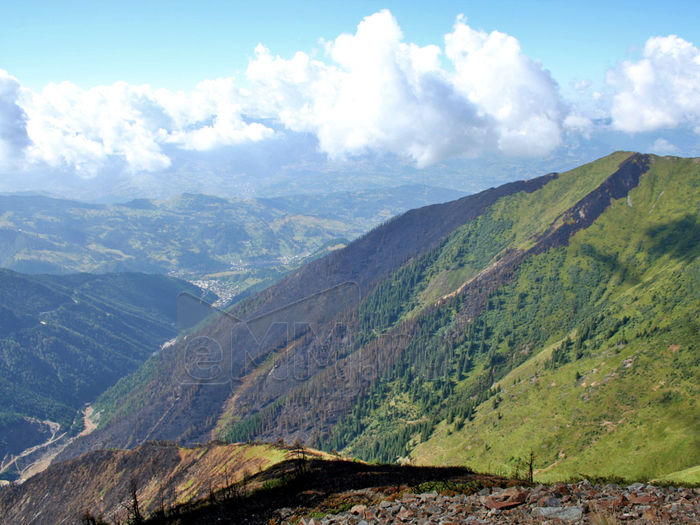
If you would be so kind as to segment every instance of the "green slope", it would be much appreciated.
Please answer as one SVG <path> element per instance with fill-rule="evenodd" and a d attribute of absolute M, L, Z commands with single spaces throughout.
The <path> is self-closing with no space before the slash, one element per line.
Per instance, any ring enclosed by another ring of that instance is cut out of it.
<path fill-rule="evenodd" d="M 281 438 L 370 460 L 460 463 L 511 474 L 532 450 L 541 479 L 559 479 L 578 474 L 660 477 L 698 465 L 697 417 L 698 381 L 698 218 L 700 163 L 694 160 L 619 152 L 567 173 L 518 184 L 473 199 L 413 211 L 391 221 L 333 255 L 318 260 L 247 302 L 235 313 L 245 318 L 301 301 L 304 321 L 322 323 L 316 338 L 309 331 L 292 339 L 270 332 L 259 348 L 239 334 L 232 348 L 260 351 L 244 376 L 232 385 L 179 388 L 183 369 L 178 363 L 185 345 L 174 345 L 169 360 L 157 358 L 102 397 L 100 402 L 111 421 L 69 452 L 74 455 L 100 441 L 128 445 L 139 439 L 213 437 L 237 441 Z M 362 302 L 337 305 L 331 300 L 300 301 L 314 292 L 350 280 L 359 284 Z M 214 323 L 201 332 L 217 335 L 222 328 Z"/>
<path fill-rule="evenodd" d="M 631 156 L 630 152 L 616 152 L 604 158 L 560 175 L 536 192 L 530 193 L 523 192 L 500 199 L 485 213 L 457 230 L 443 241 L 440 246 L 427 255 L 402 268 L 380 286 L 368 299 L 363 313 L 371 325 L 384 329 L 409 315 L 415 315 L 481 272 L 513 250 L 530 248 L 535 237 L 557 222 L 568 209 L 596 188 L 615 171 L 619 164 Z M 388 306 L 396 309 L 385 314 L 382 310 Z"/>
<path fill-rule="evenodd" d="M 421 328 L 397 363 L 366 393 L 334 430 L 331 445 L 361 457 L 390 460 L 410 454 L 414 461 L 432 463 L 467 463 L 480 469 L 513 469 L 533 450 L 543 479 L 561 478 L 580 473 L 654 477 L 697 464 L 700 451 L 696 413 L 698 366 L 698 216 L 700 167 L 694 159 L 652 158 L 651 167 L 628 197 L 614 201 L 590 227 L 577 233 L 568 245 L 523 258 L 511 276 L 485 291 L 484 306 L 474 318 L 464 314 L 482 290 L 471 289 L 428 307 L 438 297 L 513 252 L 531 247 L 541 232 L 571 219 L 562 213 L 607 178 L 624 153 L 561 176 L 538 192 L 507 197 L 447 239 L 438 250 L 402 269 L 378 289 L 361 308 L 366 327 L 391 334 L 401 330 L 400 320 L 415 317 Z"/>
<path fill-rule="evenodd" d="M 533 349 L 534 356 L 499 381 L 501 391 L 493 401 L 480 404 L 474 418 L 459 429 L 443 420 L 431 438 L 411 452 L 417 462 L 467 463 L 477 468 L 512 470 L 533 450 L 542 481 L 583 474 L 618 475 L 633 478 L 653 478 L 696 465 L 700 460 L 700 422 L 698 415 L 700 357 L 698 353 L 698 305 L 700 301 L 700 241 L 697 206 L 700 201 L 700 166 L 696 160 L 657 159 L 627 199 L 618 200 L 589 228 L 576 234 L 568 247 L 542 254 L 523 264 L 514 283 L 507 288 L 532 291 L 538 279 L 551 279 L 564 302 L 539 320 L 538 325 L 551 334 L 542 345 Z M 605 272 L 589 285 L 597 292 L 575 308 L 569 308 L 585 272 L 601 264 Z M 515 314 L 506 303 L 495 312 L 506 316 Z M 571 339 L 567 350 L 558 339 L 568 335 Z M 556 353 L 545 345 L 554 341 Z M 579 342 L 584 332 L 589 332 L 585 341 Z M 540 310 L 548 307 L 545 299 Z M 591 312 L 582 317 L 581 310 Z"/>

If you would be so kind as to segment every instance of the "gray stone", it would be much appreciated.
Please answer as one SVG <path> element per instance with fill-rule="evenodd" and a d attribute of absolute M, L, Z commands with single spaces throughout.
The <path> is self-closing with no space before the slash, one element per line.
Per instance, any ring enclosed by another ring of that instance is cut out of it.
<path fill-rule="evenodd" d="M 544 507 L 561 507 L 562 503 L 560 499 L 553 496 L 545 496 L 543 503 L 542 501 Z"/>
<path fill-rule="evenodd" d="M 536 507 L 532 513 L 534 517 L 539 517 L 555 519 L 559 519 L 563 521 L 570 521 L 581 520 L 583 513 L 583 509 L 579 507 Z"/>
<path fill-rule="evenodd" d="M 482 489 L 476 493 L 480 496 L 485 496 L 490 494 L 490 489 L 487 487 L 486 487 Z"/>
<path fill-rule="evenodd" d="M 627 487 L 627 490 L 633 491 L 637 491 L 642 489 L 645 488 L 646 484 L 642 483 L 637 482 L 637 483 L 632 484 Z"/>

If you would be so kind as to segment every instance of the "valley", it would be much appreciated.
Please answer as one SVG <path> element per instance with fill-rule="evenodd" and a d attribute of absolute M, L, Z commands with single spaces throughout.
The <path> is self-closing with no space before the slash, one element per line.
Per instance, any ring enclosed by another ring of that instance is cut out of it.
<path fill-rule="evenodd" d="M 319 475 L 327 483 L 345 469 L 391 470 L 392 481 L 378 482 L 361 499 L 346 493 L 370 487 L 348 473 L 348 485 L 324 492 L 289 514 L 298 517 L 344 512 L 341 522 L 355 522 L 347 512 L 352 505 L 371 506 L 394 494 L 406 506 L 435 482 L 445 499 L 461 493 L 474 513 L 489 512 L 486 502 L 503 488 L 539 483 L 570 482 L 567 489 L 579 495 L 575 509 L 542 511 L 535 496 L 524 495 L 519 512 L 581 513 L 584 523 L 599 498 L 625 498 L 618 513 L 642 512 L 633 503 L 640 492 L 622 486 L 636 482 L 698 484 L 700 422 L 697 418 L 700 256 L 700 161 L 618 151 L 571 171 L 511 183 L 456 200 L 407 211 L 340 245 L 327 244 L 328 249 L 281 273 L 260 290 L 252 288 L 228 307 L 205 287 L 186 289 L 189 299 L 164 304 L 164 289 L 149 291 L 150 281 L 169 278 L 132 274 L 31 276 L 6 271 L 5 277 L 61 291 L 55 300 L 34 293 L 37 304 L 24 326 L 42 332 L 47 323 L 86 303 L 99 309 L 91 322 L 106 330 L 118 305 L 120 318 L 145 308 L 137 301 L 147 301 L 151 313 L 172 328 L 153 332 L 129 369 L 116 375 L 104 389 L 46 411 L 15 408 L 4 417 L 13 425 L 51 413 L 71 435 L 46 470 L 0 492 L 0 504 L 21 514 L 41 515 L 47 504 L 37 504 L 37 493 L 63 499 L 52 487 L 63 468 L 76 473 L 69 485 L 76 496 L 61 508 L 67 518 L 80 512 L 74 501 L 90 502 L 84 509 L 113 521 L 128 507 L 128 477 L 141 480 L 136 488 L 146 516 L 205 521 L 217 515 L 233 521 L 238 508 L 255 523 L 263 500 L 286 509 L 287 484 L 303 477 L 308 494 L 315 494 Z M 192 319 L 173 333 L 175 306 Z M 600 480 L 584 505 L 583 479 Z M 57 437 L 44 429 L 34 445 Z M 117 302 L 90 302 L 97 292 Z M 281 519 L 280 515 L 267 508 L 264 519 Z M 697 496 L 690 490 L 679 508 Z M 653 512 L 667 513 L 671 510 L 658 505 Z M 89 412 L 75 412 L 89 401 Z M 193 286 L 170 278 L 174 286 Z"/>
<path fill-rule="evenodd" d="M 178 294 L 185 292 L 211 300 L 216 297 L 186 282 L 169 277 L 132 273 L 94 275 L 88 274 L 60 275 L 28 275 L 0 269 L 0 326 L 3 336 L 0 342 L 0 438 L 1 477 L 12 481 L 25 472 L 32 472 L 32 465 L 54 455 L 84 429 L 83 412 L 85 405 L 124 376 L 136 370 L 160 344 L 176 335 L 176 302 Z"/>
<path fill-rule="evenodd" d="M 245 347 L 253 360 L 247 366 L 236 353 L 224 355 L 225 370 L 231 370 L 243 380 L 188 384 L 182 367 L 186 340 L 179 340 L 129 380 L 129 390 L 108 391 L 95 405 L 105 411 L 100 428 L 62 457 L 70 457 L 95 446 L 97 440 L 117 447 L 136 447 L 146 437 L 184 441 L 297 439 L 316 447 L 376 461 L 475 462 L 508 473 L 532 450 L 537 458 L 536 467 L 553 480 L 580 473 L 581 463 L 593 469 L 585 474 L 596 475 L 619 471 L 631 477 L 656 478 L 698 462 L 697 421 L 691 416 L 697 392 L 697 212 L 686 203 L 698 201 L 698 162 L 620 152 L 567 173 L 489 190 L 456 202 L 412 211 L 374 230 L 346 247 L 304 267 L 229 312 L 239 319 L 263 319 L 272 307 L 295 302 L 346 281 L 354 283 L 360 290 L 360 303 L 350 297 L 330 297 L 309 302 L 303 311 L 272 318 L 259 332 L 266 337 L 251 347 L 243 325 L 201 327 L 199 334 L 217 335 L 222 347 Z M 557 408 L 561 422 L 545 424 L 550 432 L 543 434 L 537 402 L 520 409 L 516 399 L 571 396 L 570 413 Z M 631 470 L 606 459 L 606 471 L 589 458 L 607 453 L 618 441 L 641 451 Z M 624 408 L 635 418 L 605 412 L 603 398 L 618 403 L 623 391 L 650 390 L 664 380 L 660 393 L 629 396 Z M 672 453 L 661 457 L 633 427 L 659 419 L 660 446 Z M 272 331 L 273 319 L 303 321 L 313 325 L 298 335 Z M 514 449 L 507 436 L 531 428 Z M 495 433 L 474 425 L 495 425 Z M 470 443 L 469 435 L 490 436 Z M 554 443 L 571 443 L 571 450 Z"/>
<path fill-rule="evenodd" d="M 420 185 L 362 191 L 241 200 L 229 199 L 197 194 L 185 194 L 166 200 L 135 199 L 121 204 L 96 204 L 52 198 L 39 195 L 0 195 L 0 266 L 20 272 L 43 273 L 89 272 L 96 273 L 133 271 L 164 274 L 187 280 L 218 295 L 218 305 L 223 306 L 272 284 L 304 262 L 339 248 L 368 229 L 408 209 L 427 204 L 451 200 L 461 194 L 453 190 Z"/>

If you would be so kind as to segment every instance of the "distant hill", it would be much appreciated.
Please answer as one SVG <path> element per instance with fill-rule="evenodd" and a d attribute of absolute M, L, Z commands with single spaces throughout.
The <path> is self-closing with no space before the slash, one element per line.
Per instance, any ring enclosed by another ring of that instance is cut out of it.
<path fill-rule="evenodd" d="M 0 467 L 3 477 L 11 476 L 29 463 L 30 457 L 14 462 L 14 458 L 27 449 L 63 435 L 70 436 L 82 430 L 83 420 L 79 410 L 122 377 L 136 370 L 161 344 L 175 336 L 177 294 L 185 292 L 211 299 L 215 297 L 186 282 L 167 277 L 133 273 L 118 274 L 28 275 L 0 269 Z"/>
<path fill-rule="evenodd" d="M 166 201 L 139 199 L 120 204 L 107 205 L 57 199 L 36 195 L 0 195 L 0 264 L 5 268 L 32 273 L 48 273 L 125 271 L 172 272 L 184 275 L 201 275 L 250 266 L 259 267 L 281 264 L 310 255 L 329 241 L 356 237 L 368 229 L 410 208 L 454 199 L 460 192 L 427 186 L 413 185 L 378 190 L 284 197 L 250 200 L 235 200 L 189 193 Z"/>
<path fill-rule="evenodd" d="M 220 304 L 225 304 L 248 289 L 248 294 L 273 283 L 305 261 L 325 254 L 399 213 L 414 207 L 451 200 L 462 194 L 453 190 L 416 185 L 367 191 L 345 192 L 251 200 L 235 200 L 197 194 L 186 194 L 164 201 L 137 199 L 121 204 L 92 204 L 37 195 L 0 195 L 0 266 L 26 273 L 111 272 L 135 271 L 167 274 L 196 281 L 221 296 Z"/>

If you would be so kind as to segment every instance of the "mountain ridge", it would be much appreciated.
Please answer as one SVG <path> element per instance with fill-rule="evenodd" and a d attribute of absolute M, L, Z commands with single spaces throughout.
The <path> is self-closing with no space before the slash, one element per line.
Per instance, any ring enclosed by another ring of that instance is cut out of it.
<path fill-rule="evenodd" d="M 229 311 L 237 318 L 269 325 L 215 323 L 184 338 L 154 359 L 151 373 L 139 375 L 121 408 L 107 394 L 98 405 L 107 415 L 105 425 L 64 453 L 64 459 L 94 447 L 138 445 L 145 437 L 190 441 L 224 438 L 229 441 L 299 439 L 317 448 L 336 449 L 363 459 L 393 461 L 408 457 L 418 446 L 446 428 L 453 437 L 484 411 L 491 413 L 500 403 L 503 378 L 547 348 L 558 348 L 546 366 L 557 368 L 562 363 L 597 362 L 619 343 L 631 349 L 647 338 L 655 342 L 662 305 L 646 321 L 640 312 L 626 321 L 619 295 L 640 278 L 630 264 L 640 264 L 647 283 L 640 293 L 640 302 L 674 280 L 691 278 L 696 264 L 697 212 L 682 199 L 698 202 L 698 163 L 694 160 L 619 152 L 574 170 L 497 188 L 450 203 L 414 210 L 384 224 L 344 248 L 311 263 Z M 220 366 L 233 374 L 220 384 L 185 384 L 187 337 L 211 336 L 225 348 L 246 349 L 226 356 Z M 682 340 L 679 360 L 693 353 L 691 330 L 697 330 L 697 319 L 692 316 L 690 289 L 673 299 L 689 324 L 685 331 L 666 326 Z M 692 466 L 683 462 L 695 462 L 692 444 L 684 459 L 672 453 L 646 473 L 655 477 Z M 690 389 L 681 377 L 680 396 L 669 401 L 681 414 L 679 435 L 686 435 Z M 357 288 L 346 295 L 312 295 L 348 282 Z M 538 461 L 553 463 L 551 445 L 543 444 Z M 288 326 L 299 320 L 304 327 L 292 333 L 274 327 L 276 323 Z M 563 476 L 576 462 L 566 461 L 551 475 Z M 644 214 L 636 202 L 647 203 L 655 212 Z M 500 461 L 512 469 L 518 457 Z M 647 226 L 635 232 L 631 219 Z M 620 343 L 623 333 L 634 343 Z M 638 464 L 648 470 L 646 458 Z M 278 308 L 294 304 L 292 311 Z"/>

